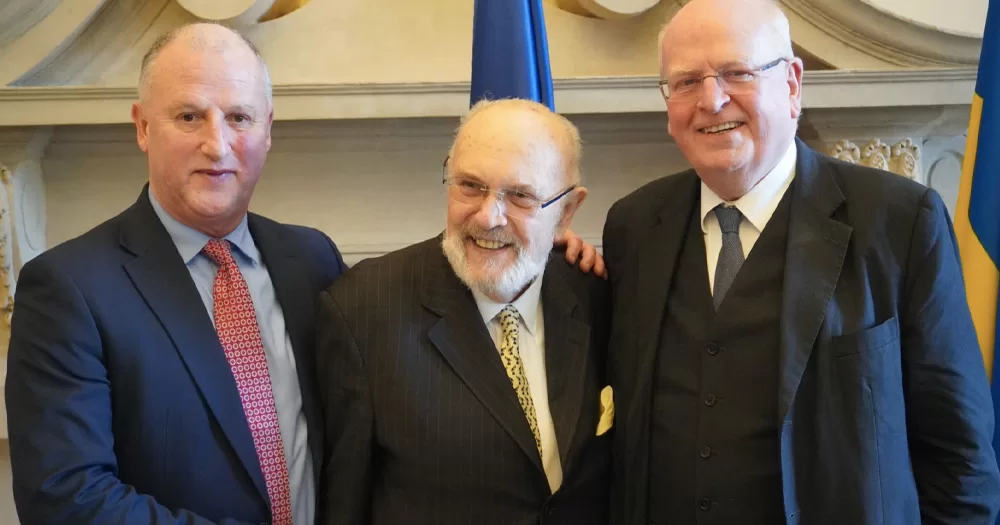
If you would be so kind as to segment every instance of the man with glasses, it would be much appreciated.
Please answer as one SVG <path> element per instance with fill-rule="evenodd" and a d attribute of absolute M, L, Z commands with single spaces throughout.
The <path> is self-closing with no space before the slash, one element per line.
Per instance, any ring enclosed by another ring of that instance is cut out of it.
<path fill-rule="evenodd" d="M 802 61 L 793 55 L 788 20 L 769 0 L 693 0 L 678 12 L 661 34 L 661 88 L 668 110 L 668 131 L 694 169 L 652 182 L 616 203 L 608 213 L 603 244 L 614 298 L 609 373 L 617 407 L 612 523 L 627 525 L 654 523 L 825 524 L 992 524 L 1000 504 L 1000 477 L 991 443 L 994 421 L 987 379 L 965 299 L 956 247 L 946 208 L 935 191 L 893 174 L 838 162 L 813 151 L 794 136 L 801 111 Z"/>
<path fill-rule="evenodd" d="M 609 321 L 606 280 L 582 273 L 553 252 L 553 239 L 565 231 L 588 191 L 580 185 L 580 138 L 572 123 L 533 101 L 505 100 L 478 103 L 463 120 L 445 165 L 444 181 L 447 194 L 447 228 L 441 236 L 356 266 L 320 297 L 318 371 L 327 433 L 322 510 L 324 525 L 399 524 L 607 524 L 610 476 L 610 427 L 613 409 L 604 369 Z"/>

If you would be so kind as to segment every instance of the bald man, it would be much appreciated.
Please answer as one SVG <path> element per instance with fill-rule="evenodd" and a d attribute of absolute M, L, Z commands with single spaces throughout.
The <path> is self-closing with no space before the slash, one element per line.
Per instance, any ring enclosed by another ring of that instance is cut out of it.
<path fill-rule="evenodd" d="M 322 295 L 318 322 L 321 395 L 325 415 L 328 459 L 324 466 L 323 525 L 394 525 L 535 524 L 607 525 L 612 407 L 605 374 L 607 320 L 606 280 L 579 272 L 553 252 L 553 239 L 567 228 L 587 193 L 579 177 L 580 141 L 575 126 L 539 103 L 516 100 L 478 103 L 463 120 L 448 159 L 444 180 L 447 193 L 447 223 L 443 235 L 356 266 Z"/>
<path fill-rule="evenodd" d="M 337 249 L 327 236 L 313 229 L 283 225 L 247 211 L 271 141 L 272 111 L 268 71 L 252 46 L 236 33 L 217 25 L 199 24 L 174 30 L 157 41 L 144 59 L 139 84 L 140 99 L 132 108 L 139 146 L 148 156 L 149 181 L 133 206 L 98 227 L 39 256 L 23 266 L 15 299 L 6 394 L 15 503 L 22 525 L 111 524 L 237 524 L 314 525 L 322 433 L 314 376 L 316 298 L 345 268 Z"/>
<path fill-rule="evenodd" d="M 1000 476 L 991 443 L 994 421 L 987 379 L 966 301 L 951 223 L 938 193 L 902 177 L 833 160 L 813 151 L 795 137 L 802 108 L 802 61 L 794 56 L 786 17 L 768 0 L 693 0 L 677 13 L 661 34 L 660 85 L 668 111 L 668 131 L 693 169 L 652 182 L 617 202 L 609 212 L 603 242 L 615 300 L 609 368 L 617 409 L 612 520 L 616 525 L 771 524 L 836 525 L 993 524 L 1000 502 Z"/>

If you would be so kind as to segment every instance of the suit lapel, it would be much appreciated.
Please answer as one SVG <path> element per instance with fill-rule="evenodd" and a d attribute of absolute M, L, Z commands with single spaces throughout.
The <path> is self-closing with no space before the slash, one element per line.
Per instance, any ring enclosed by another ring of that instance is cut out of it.
<path fill-rule="evenodd" d="M 423 289 L 423 302 L 426 307 L 441 317 L 430 329 L 428 335 L 430 340 L 469 389 L 519 446 L 541 472 L 543 469 L 533 436 L 522 409 L 501 362 L 498 352 L 481 317 L 471 292 L 455 275 L 441 251 L 439 244 L 434 244 L 427 256 L 428 278 Z"/>
<path fill-rule="evenodd" d="M 567 266 L 561 259 L 549 262 L 542 284 L 541 294 L 544 324 L 544 340 L 547 385 L 549 406 L 560 454 L 560 460 L 564 473 L 570 472 L 570 461 L 579 449 L 574 441 L 583 404 L 589 354 L 590 326 L 579 318 L 578 307 L 575 296 L 559 271 Z M 598 411 L 596 400 L 594 406 L 586 408 Z"/>
<path fill-rule="evenodd" d="M 137 257 L 124 264 L 124 269 L 139 292 L 164 327 L 209 407 L 264 500 L 268 501 L 266 488 L 249 428 L 235 381 L 217 335 L 196 287 L 173 242 L 155 213 L 144 189 L 137 203 L 131 207 L 122 227 L 121 245 Z"/>
<path fill-rule="evenodd" d="M 795 179 L 792 185 L 793 197 L 791 204 L 785 273 L 783 288 L 780 363 L 779 424 L 785 420 L 803 375 L 842 269 L 852 231 L 849 226 L 830 217 L 845 199 L 823 160 L 796 138 L 798 156 Z"/>
<path fill-rule="evenodd" d="M 665 197 L 656 220 L 638 249 L 638 277 L 635 282 L 638 288 L 633 295 L 626 292 L 627 296 L 638 297 L 640 302 L 637 308 L 637 359 L 632 370 L 637 376 L 635 382 L 637 390 L 633 399 L 647 400 L 650 395 L 653 369 L 657 350 L 659 346 L 663 318 L 671 283 L 684 241 L 690 217 L 699 201 L 699 180 L 694 171 L 675 175 L 680 178 L 673 188 L 673 194 Z M 633 413 L 645 421 L 648 415 L 643 411 Z"/>
<path fill-rule="evenodd" d="M 310 281 L 308 269 L 284 239 L 282 226 L 250 213 L 248 221 L 248 226 L 265 264 L 284 318 L 286 330 L 291 341 L 301 393 L 303 411 L 306 417 L 311 454 L 316 465 L 322 462 L 322 430 L 321 417 L 316 399 L 315 363 L 315 336 L 314 329 L 318 295 Z M 319 476 L 320 468 L 313 468 L 314 475 Z"/>

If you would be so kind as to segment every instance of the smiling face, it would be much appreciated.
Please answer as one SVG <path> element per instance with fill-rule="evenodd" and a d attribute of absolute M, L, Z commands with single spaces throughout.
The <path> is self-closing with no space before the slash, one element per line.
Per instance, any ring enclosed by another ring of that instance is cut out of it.
<path fill-rule="evenodd" d="M 668 99 L 668 130 L 682 152 L 704 182 L 723 199 L 734 200 L 745 194 L 776 165 L 793 140 L 801 107 L 801 60 L 791 57 L 791 45 L 784 37 L 787 22 L 774 5 L 764 0 L 694 0 L 677 14 L 666 30 L 661 47 L 661 77 L 665 79 L 716 74 L 719 70 L 734 69 L 751 70 L 781 58 L 789 58 L 761 73 L 757 79 L 738 93 L 727 93 L 715 78 L 706 78 L 691 97 Z"/>
<path fill-rule="evenodd" d="M 565 230 L 586 194 L 585 188 L 578 187 L 555 203 L 526 217 L 508 211 L 513 205 L 505 200 L 498 201 L 494 192 L 475 204 L 451 194 L 448 202 L 447 225 L 443 248 L 455 272 L 465 284 L 498 302 L 511 302 L 544 270 L 555 236 Z M 470 118 L 458 134 L 448 166 L 448 176 L 473 180 L 492 189 L 514 189 L 544 199 L 553 197 L 569 186 L 568 165 L 565 131 L 558 117 L 515 101 L 504 101 L 486 109 Z M 451 187 L 449 193 L 462 191 Z"/>
<path fill-rule="evenodd" d="M 139 146 L 148 155 L 151 193 L 170 215 L 184 224 L 213 237 L 223 237 L 234 229 L 246 214 L 254 188 L 259 178 L 271 143 L 270 132 L 273 117 L 267 93 L 263 67 L 256 55 L 235 35 L 223 28 L 214 26 L 194 26 L 164 47 L 151 65 L 149 82 L 144 99 L 133 105 L 132 114 L 136 127 Z"/>

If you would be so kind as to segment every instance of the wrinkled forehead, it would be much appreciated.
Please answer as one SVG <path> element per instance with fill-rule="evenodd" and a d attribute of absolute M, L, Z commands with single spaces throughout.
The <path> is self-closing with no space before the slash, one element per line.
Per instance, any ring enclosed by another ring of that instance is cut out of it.
<path fill-rule="evenodd" d="M 530 188 L 542 193 L 551 191 L 562 182 L 561 155 L 557 144 L 553 138 L 544 128 L 525 122 L 500 122 L 495 121 L 470 122 L 457 138 L 449 162 L 449 174 L 477 179 L 492 186 Z"/>
<path fill-rule="evenodd" d="M 691 71 L 702 71 L 730 64 L 761 65 L 777 58 L 780 53 L 776 34 L 767 26 L 752 26 L 730 23 L 724 20 L 706 20 L 669 28 L 663 40 L 661 73 L 668 75 Z"/>
<path fill-rule="evenodd" d="M 266 81 L 259 60 L 252 52 L 236 47 L 222 48 L 186 46 L 182 44 L 165 51 L 154 63 L 151 75 L 151 87 L 153 92 L 166 99 L 173 99 L 186 93 L 192 93 L 210 98 L 221 97 L 243 104 L 266 105 Z"/>

